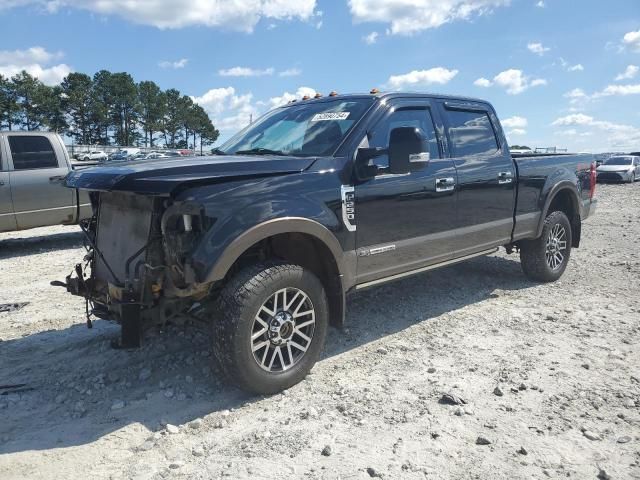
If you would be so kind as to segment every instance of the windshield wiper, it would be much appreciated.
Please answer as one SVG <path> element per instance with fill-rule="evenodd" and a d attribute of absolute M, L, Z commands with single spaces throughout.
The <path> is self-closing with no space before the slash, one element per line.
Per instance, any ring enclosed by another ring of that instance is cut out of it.
<path fill-rule="evenodd" d="M 287 153 L 279 150 L 274 150 L 266 148 L 254 148 L 250 149 L 244 150 L 239 150 L 234 153 L 240 155 L 288 155 Z"/>

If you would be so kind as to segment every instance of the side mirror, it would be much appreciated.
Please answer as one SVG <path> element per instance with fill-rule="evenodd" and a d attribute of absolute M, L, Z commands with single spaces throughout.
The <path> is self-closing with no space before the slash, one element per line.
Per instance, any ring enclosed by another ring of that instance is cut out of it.
<path fill-rule="evenodd" d="M 368 180 L 376 176 L 379 172 L 380 168 L 373 162 L 371 160 L 387 153 L 386 149 L 375 147 L 358 148 L 355 161 L 355 173 L 357 178 L 362 181 Z"/>
<path fill-rule="evenodd" d="M 389 161 L 389 172 L 392 174 L 402 174 L 410 172 L 411 164 L 420 163 L 425 163 L 429 161 L 429 151 L 427 139 L 422 134 L 419 129 L 412 127 L 398 127 L 391 131 L 388 151 Z"/>

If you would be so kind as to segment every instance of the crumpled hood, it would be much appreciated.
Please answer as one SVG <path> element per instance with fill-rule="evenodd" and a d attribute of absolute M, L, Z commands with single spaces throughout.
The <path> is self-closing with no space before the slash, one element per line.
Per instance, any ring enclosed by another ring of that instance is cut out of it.
<path fill-rule="evenodd" d="M 629 171 L 632 167 L 632 165 L 601 165 L 597 168 L 597 172 L 624 172 Z"/>
<path fill-rule="evenodd" d="M 176 158 L 125 162 L 72 171 L 66 178 L 66 187 L 102 191 L 123 191 L 149 195 L 168 196 L 177 188 L 186 184 L 211 184 L 231 178 L 235 179 L 298 173 L 308 168 L 314 163 L 315 158 L 267 156 L 252 156 L 243 156 L 174 157 Z"/>

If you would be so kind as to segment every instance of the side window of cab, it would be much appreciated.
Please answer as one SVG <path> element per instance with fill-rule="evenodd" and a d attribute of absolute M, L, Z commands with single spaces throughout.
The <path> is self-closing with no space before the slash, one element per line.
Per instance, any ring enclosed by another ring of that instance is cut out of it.
<path fill-rule="evenodd" d="M 483 155 L 490 155 L 496 153 L 499 149 L 497 138 L 490 117 L 486 112 L 480 111 L 470 111 L 458 109 L 454 110 L 447 108 L 446 113 L 448 124 L 447 132 L 452 146 L 454 157 L 461 157 Z"/>
<path fill-rule="evenodd" d="M 370 147 L 387 148 L 389 144 L 390 134 L 393 129 L 400 127 L 413 127 L 419 129 L 424 136 L 428 141 L 430 158 L 440 158 L 440 153 L 433 119 L 429 108 L 417 106 L 404 106 L 400 107 L 392 107 L 392 111 L 379 121 L 368 135 L 364 142 Z M 388 166 L 389 162 L 387 154 L 375 158 L 375 163 L 382 167 Z"/>

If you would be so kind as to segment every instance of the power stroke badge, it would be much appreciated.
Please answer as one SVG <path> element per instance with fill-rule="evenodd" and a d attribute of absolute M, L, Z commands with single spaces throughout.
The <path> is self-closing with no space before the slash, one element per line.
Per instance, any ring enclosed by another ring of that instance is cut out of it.
<path fill-rule="evenodd" d="M 353 186 L 348 186 L 342 185 L 341 188 L 342 210 L 342 218 L 347 230 L 351 232 L 356 231 L 355 212 L 355 190 Z"/>

